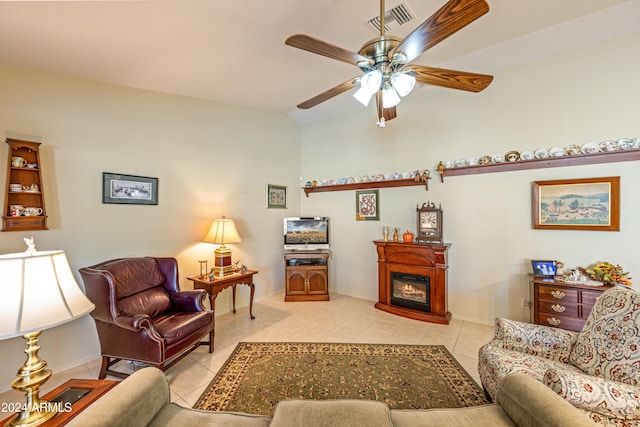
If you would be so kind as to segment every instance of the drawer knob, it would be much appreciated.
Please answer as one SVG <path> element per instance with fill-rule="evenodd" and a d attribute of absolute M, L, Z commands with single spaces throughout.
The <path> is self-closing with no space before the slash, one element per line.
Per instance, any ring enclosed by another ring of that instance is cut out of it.
<path fill-rule="evenodd" d="M 566 307 L 558 304 L 554 304 L 556 305 L 552 305 L 551 308 L 554 312 L 561 313 L 565 311 L 566 309 Z"/>
<path fill-rule="evenodd" d="M 551 325 L 554 326 L 558 326 L 561 322 L 561 320 L 554 317 L 550 318 L 547 318 L 547 322 Z"/>
<path fill-rule="evenodd" d="M 555 290 L 551 292 L 551 294 L 552 296 L 557 299 L 561 299 L 565 297 L 565 293 L 561 291 L 557 290 Z"/>

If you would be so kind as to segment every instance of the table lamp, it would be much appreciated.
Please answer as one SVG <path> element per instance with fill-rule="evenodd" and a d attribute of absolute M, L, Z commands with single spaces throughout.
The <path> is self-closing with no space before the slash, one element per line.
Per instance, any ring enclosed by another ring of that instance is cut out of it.
<path fill-rule="evenodd" d="M 47 369 L 47 363 L 38 356 L 38 337 L 44 330 L 60 325 L 89 314 L 96 307 L 86 297 L 75 280 L 69 265 L 64 251 L 50 251 L 36 252 L 32 239 L 26 239 L 30 249 L 23 253 L 0 255 L 0 282 L 2 286 L 2 296 L 0 300 L 0 340 L 21 336 L 26 340 L 27 347 L 25 351 L 27 358 L 11 385 L 17 391 L 24 392 L 27 400 L 22 410 L 4 425 L 8 426 L 37 426 L 54 416 L 62 408 L 39 397 L 40 389 L 52 374 L 52 370 Z"/>
<path fill-rule="evenodd" d="M 224 243 L 236 243 L 241 242 L 241 238 L 238 233 L 233 219 L 226 219 L 224 216 L 220 219 L 214 219 L 209 231 L 203 240 L 206 242 L 220 245 L 214 252 L 214 275 L 222 277 L 233 272 L 231 257 L 232 251 Z"/>

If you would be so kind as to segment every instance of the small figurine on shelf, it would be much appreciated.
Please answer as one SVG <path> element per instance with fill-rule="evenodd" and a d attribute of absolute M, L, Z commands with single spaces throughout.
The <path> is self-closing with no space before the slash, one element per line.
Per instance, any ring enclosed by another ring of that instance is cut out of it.
<path fill-rule="evenodd" d="M 238 265 L 240 262 L 240 260 L 239 260 L 234 263 L 233 272 L 237 272 L 236 273 L 240 271 L 240 267 Z"/>
<path fill-rule="evenodd" d="M 398 228 L 394 228 L 393 236 L 393 240 L 394 242 L 398 242 L 399 238 L 399 230 Z"/>
<path fill-rule="evenodd" d="M 556 276 L 560 277 L 564 277 L 565 275 L 563 269 L 565 265 L 564 262 L 560 261 L 556 261 Z"/>
<path fill-rule="evenodd" d="M 243 264 L 240 269 L 240 272 L 243 274 L 247 272 L 248 268 L 247 269 L 246 265 Z"/>
<path fill-rule="evenodd" d="M 214 272 L 214 268 L 211 268 L 210 272 L 209 273 L 209 281 L 212 282 L 214 281 L 215 276 Z"/>
<path fill-rule="evenodd" d="M 389 229 L 389 227 L 387 226 L 383 226 L 383 239 L 386 243 L 388 241 Z"/>

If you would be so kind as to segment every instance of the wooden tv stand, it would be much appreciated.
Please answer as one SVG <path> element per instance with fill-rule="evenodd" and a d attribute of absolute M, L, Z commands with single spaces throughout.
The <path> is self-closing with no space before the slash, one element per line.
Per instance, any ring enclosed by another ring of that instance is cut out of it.
<path fill-rule="evenodd" d="M 328 288 L 328 259 L 330 255 L 328 251 L 291 251 L 284 254 L 286 285 L 285 301 L 326 301 L 330 300 Z"/>

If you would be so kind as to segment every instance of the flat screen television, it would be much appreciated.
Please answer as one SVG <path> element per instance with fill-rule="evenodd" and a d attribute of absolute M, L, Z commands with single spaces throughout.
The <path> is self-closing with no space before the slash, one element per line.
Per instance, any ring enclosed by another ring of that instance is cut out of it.
<path fill-rule="evenodd" d="M 284 250 L 305 250 L 307 251 L 325 249 L 329 249 L 329 217 L 286 217 L 284 220 Z"/>

